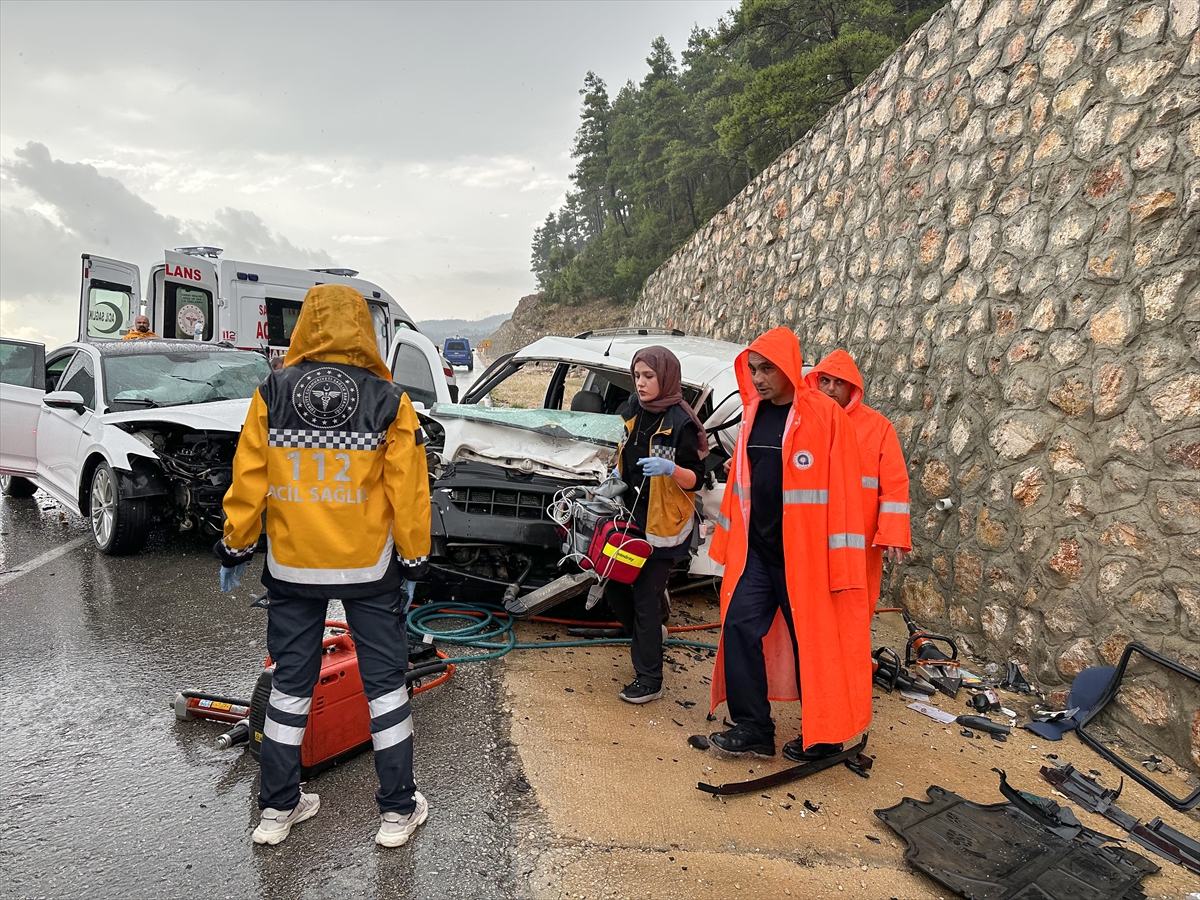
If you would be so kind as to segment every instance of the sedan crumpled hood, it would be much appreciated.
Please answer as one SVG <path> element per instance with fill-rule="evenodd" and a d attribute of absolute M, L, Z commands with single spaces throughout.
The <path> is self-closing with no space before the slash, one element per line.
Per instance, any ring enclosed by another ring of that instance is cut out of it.
<path fill-rule="evenodd" d="M 436 404 L 428 414 L 446 430 L 443 457 L 447 463 L 465 460 L 486 462 L 525 473 L 535 473 L 551 477 L 596 482 L 602 481 L 611 468 L 624 426 L 619 416 L 556 410 L 491 408 L 474 405 Z"/>
<path fill-rule="evenodd" d="M 107 424 L 134 423 L 151 423 L 158 422 L 178 425 L 205 431 L 225 431 L 240 434 L 251 402 L 249 398 L 237 400 L 230 400 L 174 406 L 159 407 L 107 413 L 101 419 Z"/>

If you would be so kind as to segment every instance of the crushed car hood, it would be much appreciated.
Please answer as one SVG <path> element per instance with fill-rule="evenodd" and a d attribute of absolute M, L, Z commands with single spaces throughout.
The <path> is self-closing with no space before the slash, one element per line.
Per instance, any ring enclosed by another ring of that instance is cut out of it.
<path fill-rule="evenodd" d="M 468 460 L 485 462 L 526 473 L 535 473 L 551 477 L 602 481 L 611 467 L 623 430 L 620 416 L 544 409 L 524 410 L 438 403 L 428 413 L 446 430 L 443 457 L 446 462 Z"/>
<path fill-rule="evenodd" d="M 250 399 L 242 399 L 152 408 L 107 413 L 102 420 L 110 424 L 144 422 L 149 423 L 161 422 L 207 431 L 223 431 L 239 433 L 244 423 L 250 404 Z"/>

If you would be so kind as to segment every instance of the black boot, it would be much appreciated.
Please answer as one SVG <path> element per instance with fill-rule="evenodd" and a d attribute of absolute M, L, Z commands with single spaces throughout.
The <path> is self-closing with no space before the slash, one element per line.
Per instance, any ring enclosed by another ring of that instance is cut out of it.
<path fill-rule="evenodd" d="M 819 760 L 835 755 L 843 751 L 843 745 L 839 743 L 820 743 L 812 745 L 806 751 L 804 747 L 803 736 L 799 734 L 797 738 L 785 744 L 782 752 L 784 757 L 795 762 L 806 762 Z"/>
<path fill-rule="evenodd" d="M 751 754 L 767 757 L 774 756 L 776 752 L 775 743 L 773 737 L 765 737 L 749 728 L 742 725 L 737 725 L 727 731 L 715 733 L 709 736 L 712 746 L 725 753 L 733 755 Z"/>

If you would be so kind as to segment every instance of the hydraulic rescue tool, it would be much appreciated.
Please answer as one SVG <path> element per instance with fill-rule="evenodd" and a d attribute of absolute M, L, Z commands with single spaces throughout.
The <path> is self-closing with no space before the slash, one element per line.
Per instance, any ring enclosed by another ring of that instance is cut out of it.
<path fill-rule="evenodd" d="M 953 698 L 957 696 L 963 682 L 963 677 L 959 669 L 957 644 L 950 637 L 922 631 L 905 610 L 901 612 L 909 632 L 904 661 L 906 665 L 914 665 L 916 672 L 940 691 Z M 939 643 L 949 647 L 951 656 L 947 656 L 939 647 Z"/>
<path fill-rule="evenodd" d="M 329 620 L 324 624 L 334 632 L 324 637 L 320 672 L 301 747 L 302 778 L 306 778 L 343 761 L 371 746 L 369 707 L 363 689 L 354 642 L 344 622 Z M 172 699 L 171 705 L 178 719 L 202 719 L 233 724 L 232 728 L 218 737 L 217 744 L 223 749 L 246 742 L 254 758 L 258 759 L 275 666 L 268 656 L 249 702 L 191 691 L 181 692 Z M 406 683 L 409 687 L 424 678 L 452 670 L 452 666 L 437 659 L 438 651 L 430 644 L 420 644 L 410 649 L 410 668 L 406 674 Z"/>
<path fill-rule="evenodd" d="M 903 691 L 915 692 L 930 695 L 938 691 L 933 685 L 921 678 L 910 673 L 901 663 L 899 656 L 892 648 L 884 646 L 874 651 L 872 664 L 874 681 L 890 693 L 897 688 Z"/>
<path fill-rule="evenodd" d="M 872 758 L 864 754 L 868 736 L 864 734 L 857 745 L 825 758 L 804 763 L 755 779 L 742 782 L 713 785 L 702 782 L 697 784 L 697 789 L 716 796 L 724 796 L 762 790 L 804 778 L 842 763 L 852 771 L 864 778 L 869 777 L 868 771 L 873 763 Z"/>

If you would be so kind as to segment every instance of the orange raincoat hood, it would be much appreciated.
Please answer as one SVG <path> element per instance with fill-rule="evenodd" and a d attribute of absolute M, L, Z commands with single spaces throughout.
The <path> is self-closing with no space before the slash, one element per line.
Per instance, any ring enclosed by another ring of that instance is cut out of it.
<path fill-rule="evenodd" d="M 735 362 L 735 371 L 743 404 L 759 400 L 759 395 L 754 386 L 749 369 L 748 360 L 749 353 L 754 352 L 769 360 L 784 373 L 796 388 L 802 388 L 804 383 L 802 379 L 802 356 L 798 337 L 787 327 L 777 327 L 758 337 L 746 350 L 739 354 Z"/>
<path fill-rule="evenodd" d="M 852 357 L 844 349 L 836 349 L 819 362 L 806 376 L 806 382 L 813 390 L 818 390 L 818 378 L 822 373 L 849 383 L 854 387 L 850 401 L 845 408 L 848 414 L 860 404 L 864 395 L 863 379 Z"/>
<path fill-rule="evenodd" d="M 364 298 L 356 289 L 344 285 L 329 284 L 312 287 L 307 293 L 294 329 L 284 366 L 291 366 L 307 360 L 350 365 L 365 369 L 390 382 L 393 378 L 379 353 L 371 313 Z"/>

